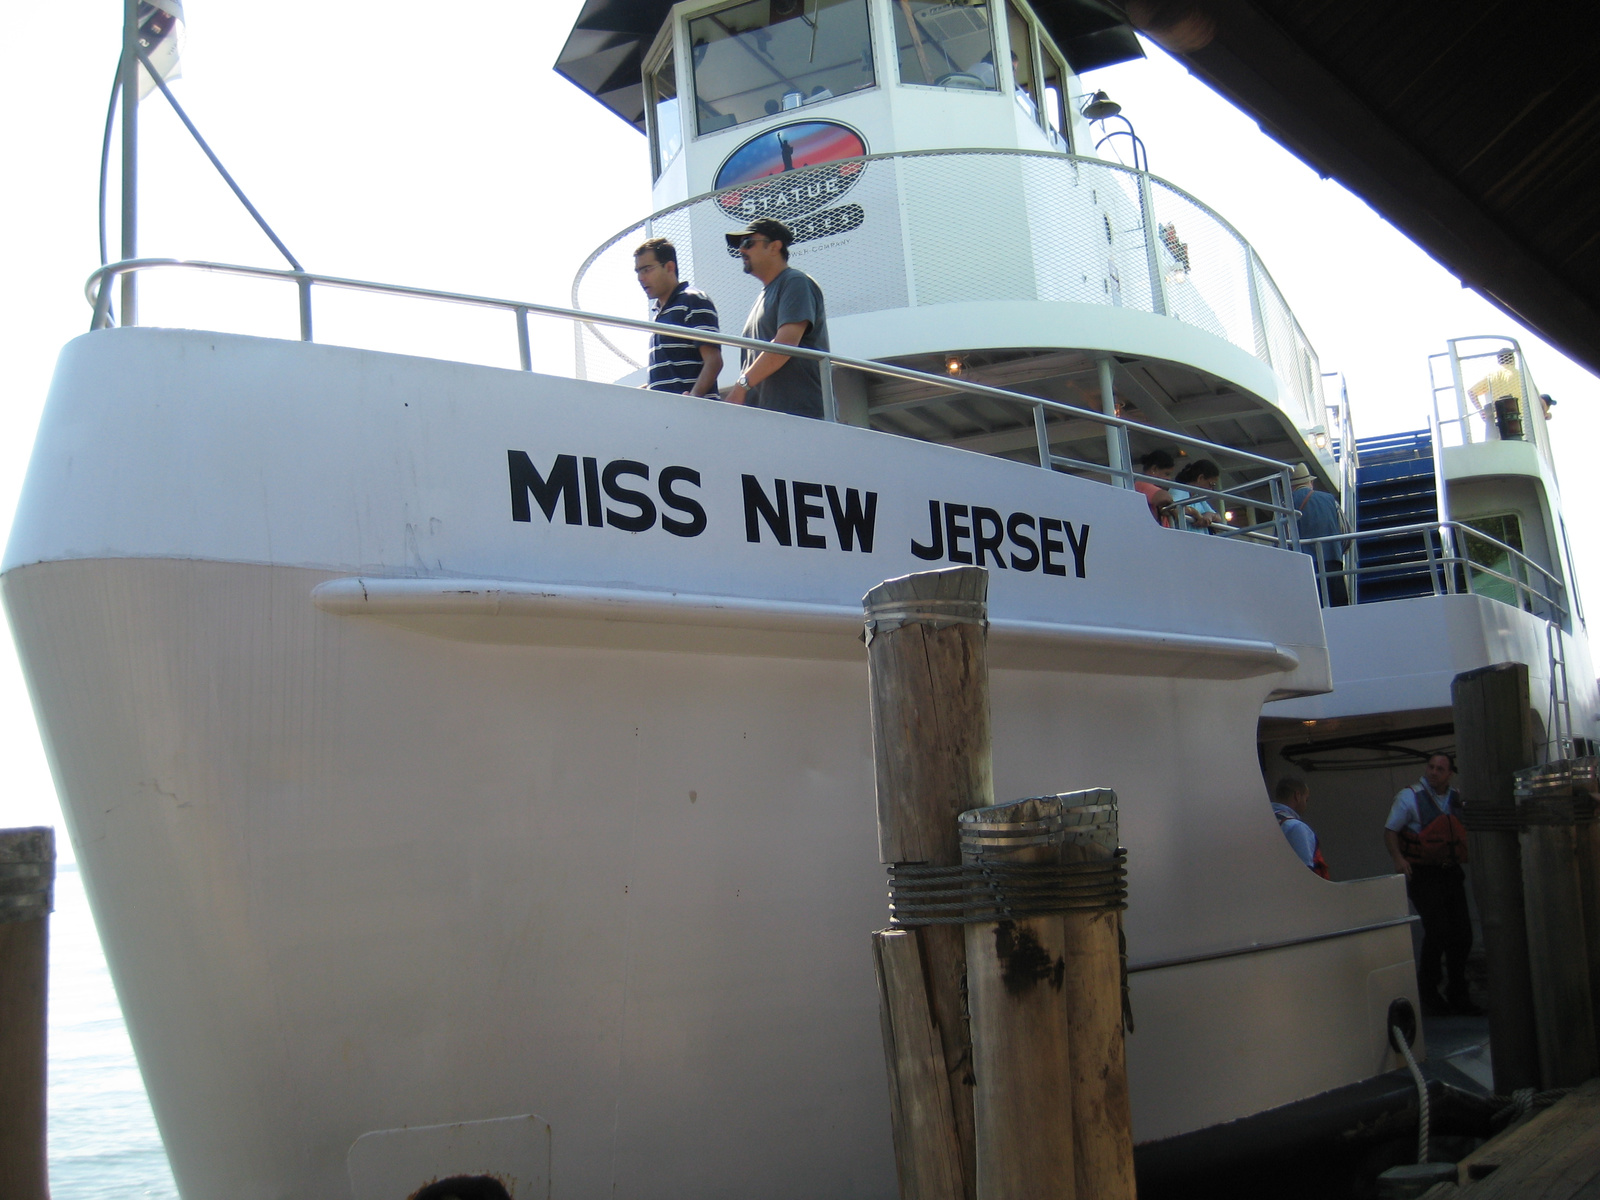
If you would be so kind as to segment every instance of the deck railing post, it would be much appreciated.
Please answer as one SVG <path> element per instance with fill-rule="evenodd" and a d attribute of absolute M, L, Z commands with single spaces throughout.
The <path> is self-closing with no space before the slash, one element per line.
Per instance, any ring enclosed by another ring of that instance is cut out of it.
<path fill-rule="evenodd" d="M 834 384 L 833 369 L 834 365 L 831 358 L 823 358 L 818 362 L 824 419 L 831 423 L 837 423 L 839 418 Z"/>
<path fill-rule="evenodd" d="M 1044 469 L 1053 469 L 1052 457 L 1044 408 L 1041 404 L 1036 403 L 1032 406 L 1034 420 L 1039 466 Z"/>
<path fill-rule="evenodd" d="M 1153 204 L 1153 196 L 1149 175 L 1140 170 L 1137 174 L 1143 220 L 1145 244 L 1150 281 L 1152 311 L 1159 316 L 1171 315 L 1166 289 L 1165 272 L 1161 269 L 1159 239 Z"/>
<path fill-rule="evenodd" d="M 526 371 L 532 371 L 531 346 L 528 322 L 528 309 L 520 306 L 514 309 L 517 331 L 520 369 Z"/>
<path fill-rule="evenodd" d="M 312 284 L 310 279 L 302 277 L 297 280 L 299 309 L 300 339 L 306 342 L 313 341 L 311 290 Z"/>

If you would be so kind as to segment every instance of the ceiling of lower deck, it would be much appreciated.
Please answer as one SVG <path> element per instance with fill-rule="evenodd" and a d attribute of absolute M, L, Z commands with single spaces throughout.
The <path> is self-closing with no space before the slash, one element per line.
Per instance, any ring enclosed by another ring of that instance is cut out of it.
<path fill-rule="evenodd" d="M 1592 370 L 1600 370 L 1600 224 L 1594 216 L 1600 189 L 1600 4 L 1544 5 L 1492 0 L 1126 0 L 1128 14 L 1195 74 L 1256 119 L 1264 131 L 1314 168 L 1352 189 L 1462 281 Z"/>
<path fill-rule="evenodd" d="M 1178 434 L 1280 460 L 1306 459 L 1303 447 L 1290 433 L 1286 417 L 1255 397 L 1242 393 L 1226 381 L 1176 362 L 1120 356 L 1114 358 L 1114 388 L 1120 415 L 1140 425 L 1129 437 L 1135 455 L 1157 448 L 1193 456 L 1169 435 Z M 943 392 L 934 385 L 879 376 L 868 385 L 868 412 L 872 428 L 998 456 L 1035 462 L 1037 442 L 1031 409 L 979 396 Z M 1077 350 L 977 350 L 961 355 L 965 380 L 1099 413 L 1101 409 L 1097 356 Z M 1106 462 L 1105 426 L 1091 419 L 1052 413 L 1046 424 L 1053 450 L 1089 462 Z M 889 361 L 935 375 L 946 371 L 945 355 L 919 355 Z M 1236 470 L 1236 460 L 1222 464 L 1227 482 L 1254 476 L 1255 472 Z M 1307 461 L 1312 470 L 1322 474 L 1320 463 Z"/>

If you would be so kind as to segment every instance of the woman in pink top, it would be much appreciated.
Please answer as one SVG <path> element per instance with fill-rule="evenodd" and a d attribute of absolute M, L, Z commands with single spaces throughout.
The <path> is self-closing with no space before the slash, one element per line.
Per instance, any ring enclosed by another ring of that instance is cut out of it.
<path fill-rule="evenodd" d="M 1142 479 L 1135 482 L 1135 490 L 1145 496 L 1153 518 L 1163 527 L 1172 528 L 1174 523 L 1173 517 L 1176 507 L 1171 494 L 1157 483 Z M 1175 469 L 1175 462 L 1170 454 L 1162 450 L 1153 450 L 1139 459 L 1142 474 L 1165 480 L 1172 479 Z"/>

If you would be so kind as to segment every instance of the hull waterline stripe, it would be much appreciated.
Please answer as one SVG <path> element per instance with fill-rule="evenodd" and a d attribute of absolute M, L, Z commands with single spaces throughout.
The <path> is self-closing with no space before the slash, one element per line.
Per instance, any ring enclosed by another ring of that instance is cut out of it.
<path fill-rule="evenodd" d="M 317 609 L 339 616 L 412 617 L 439 616 L 571 617 L 630 622 L 733 627 L 771 631 L 859 636 L 864 626 L 862 611 L 855 607 L 647 590 L 454 579 L 347 578 L 324 581 L 311 591 Z M 1052 643 L 1113 650 L 1157 652 L 1254 663 L 1261 673 L 1296 670 L 1301 660 L 1293 650 L 1261 640 L 1000 618 L 989 623 L 992 638 L 1011 645 Z"/>
<path fill-rule="evenodd" d="M 1128 968 L 1129 974 L 1157 970 L 1260 953 L 1338 939 L 1409 925 L 1419 920 L 1418 916 L 1408 915 L 1403 917 L 1365 925 L 1272 942 L 1265 942 L 1189 956 L 1142 962 L 1130 962 Z"/>

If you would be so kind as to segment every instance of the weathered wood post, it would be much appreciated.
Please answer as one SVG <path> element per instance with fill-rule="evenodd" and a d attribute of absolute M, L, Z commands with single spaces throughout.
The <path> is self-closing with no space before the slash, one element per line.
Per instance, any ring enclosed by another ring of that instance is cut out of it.
<path fill-rule="evenodd" d="M 992 804 L 990 714 L 986 649 L 987 571 L 976 567 L 961 567 L 887 580 L 864 597 L 881 862 L 891 866 L 959 867 L 961 861 L 957 819 L 960 812 Z M 976 1200 L 972 1056 L 965 999 L 966 971 L 965 939 L 960 923 L 940 923 L 875 935 L 894 1114 L 896 1156 L 903 1200 Z M 929 1089 L 929 1069 L 907 1067 L 905 1048 L 920 1039 L 937 1042 L 946 1087 Z M 960 1191 L 937 1191 L 950 1186 L 952 1140 Z M 913 997 L 925 985 L 926 1013 L 919 1011 Z M 948 1119 L 939 1111 L 948 1091 Z"/>
<path fill-rule="evenodd" d="M 1545 1088 L 1575 1086 L 1596 1074 L 1596 1041 L 1580 877 L 1577 817 L 1569 764 L 1561 760 L 1517 772 L 1516 795 L 1522 826 L 1520 833 L 1526 920 L 1541 1079 Z"/>
<path fill-rule="evenodd" d="M 1136 1195 L 1131 1110 L 1125 1050 L 1125 976 L 1121 910 L 1125 893 L 1120 876 L 1121 855 L 1116 793 L 1104 787 L 1062 795 L 1064 830 L 1062 862 L 1115 867 L 1115 884 L 1091 883 L 1079 906 L 1065 914 L 1067 999 L 1071 1042 L 1075 1160 L 1078 1196 L 1083 1200 L 1133 1200 Z"/>
<path fill-rule="evenodd" d="M 1600 795 L 1600 760 L 1592 755 L 1571 760 L 1571 778 L 1574 795 L 1588 798 L 1577 802 L 1579 817 L 1577 825 L 1579 875 L 1590 988 L 1597 1042 L 1597 1054 L 1600 1054 L 1600 821 L 1596 809 L 1596 797 Z"/>
<path fill-rule="evenodd" d="M 46 1091 L 48 915 L 51 910 L 55 855 L 53 829 L 42 827 L 0 831 L 0 1195 L 10 1200 L 49 1200 L 46 1146 Z"/>
<path fill-rule="evenodd" d="M 1541 1084 L 1528 948 L 1522 865 L 1514 791 L 1514 772 L 1534 764 L 1535 753 L 1526 664 L 1503 663 L 1458 674 L 1452 682 L 1455 733 L 1474 894 L 1483 927 L 1488 977 L 1491 1061 L 1496 1091 L 1505 1094 Z"/>
<path fill-rule="evenodd" d="M 1063 839 L 1061 805 L 1056 797 L 1038 797 L 969 811 L 960 815 L 962 862 L 981 871 L 990 893 L 983 911 L 974 909 L 964 927 L 975 1083 L 974 1102 L 978 1200 L 1075 1200 L 1076 1184 L 1065 923 L 1059 910 L 1064 889 L 1059 879 L 1047 881 L 1008 868 L 1060 864 Z"/>

